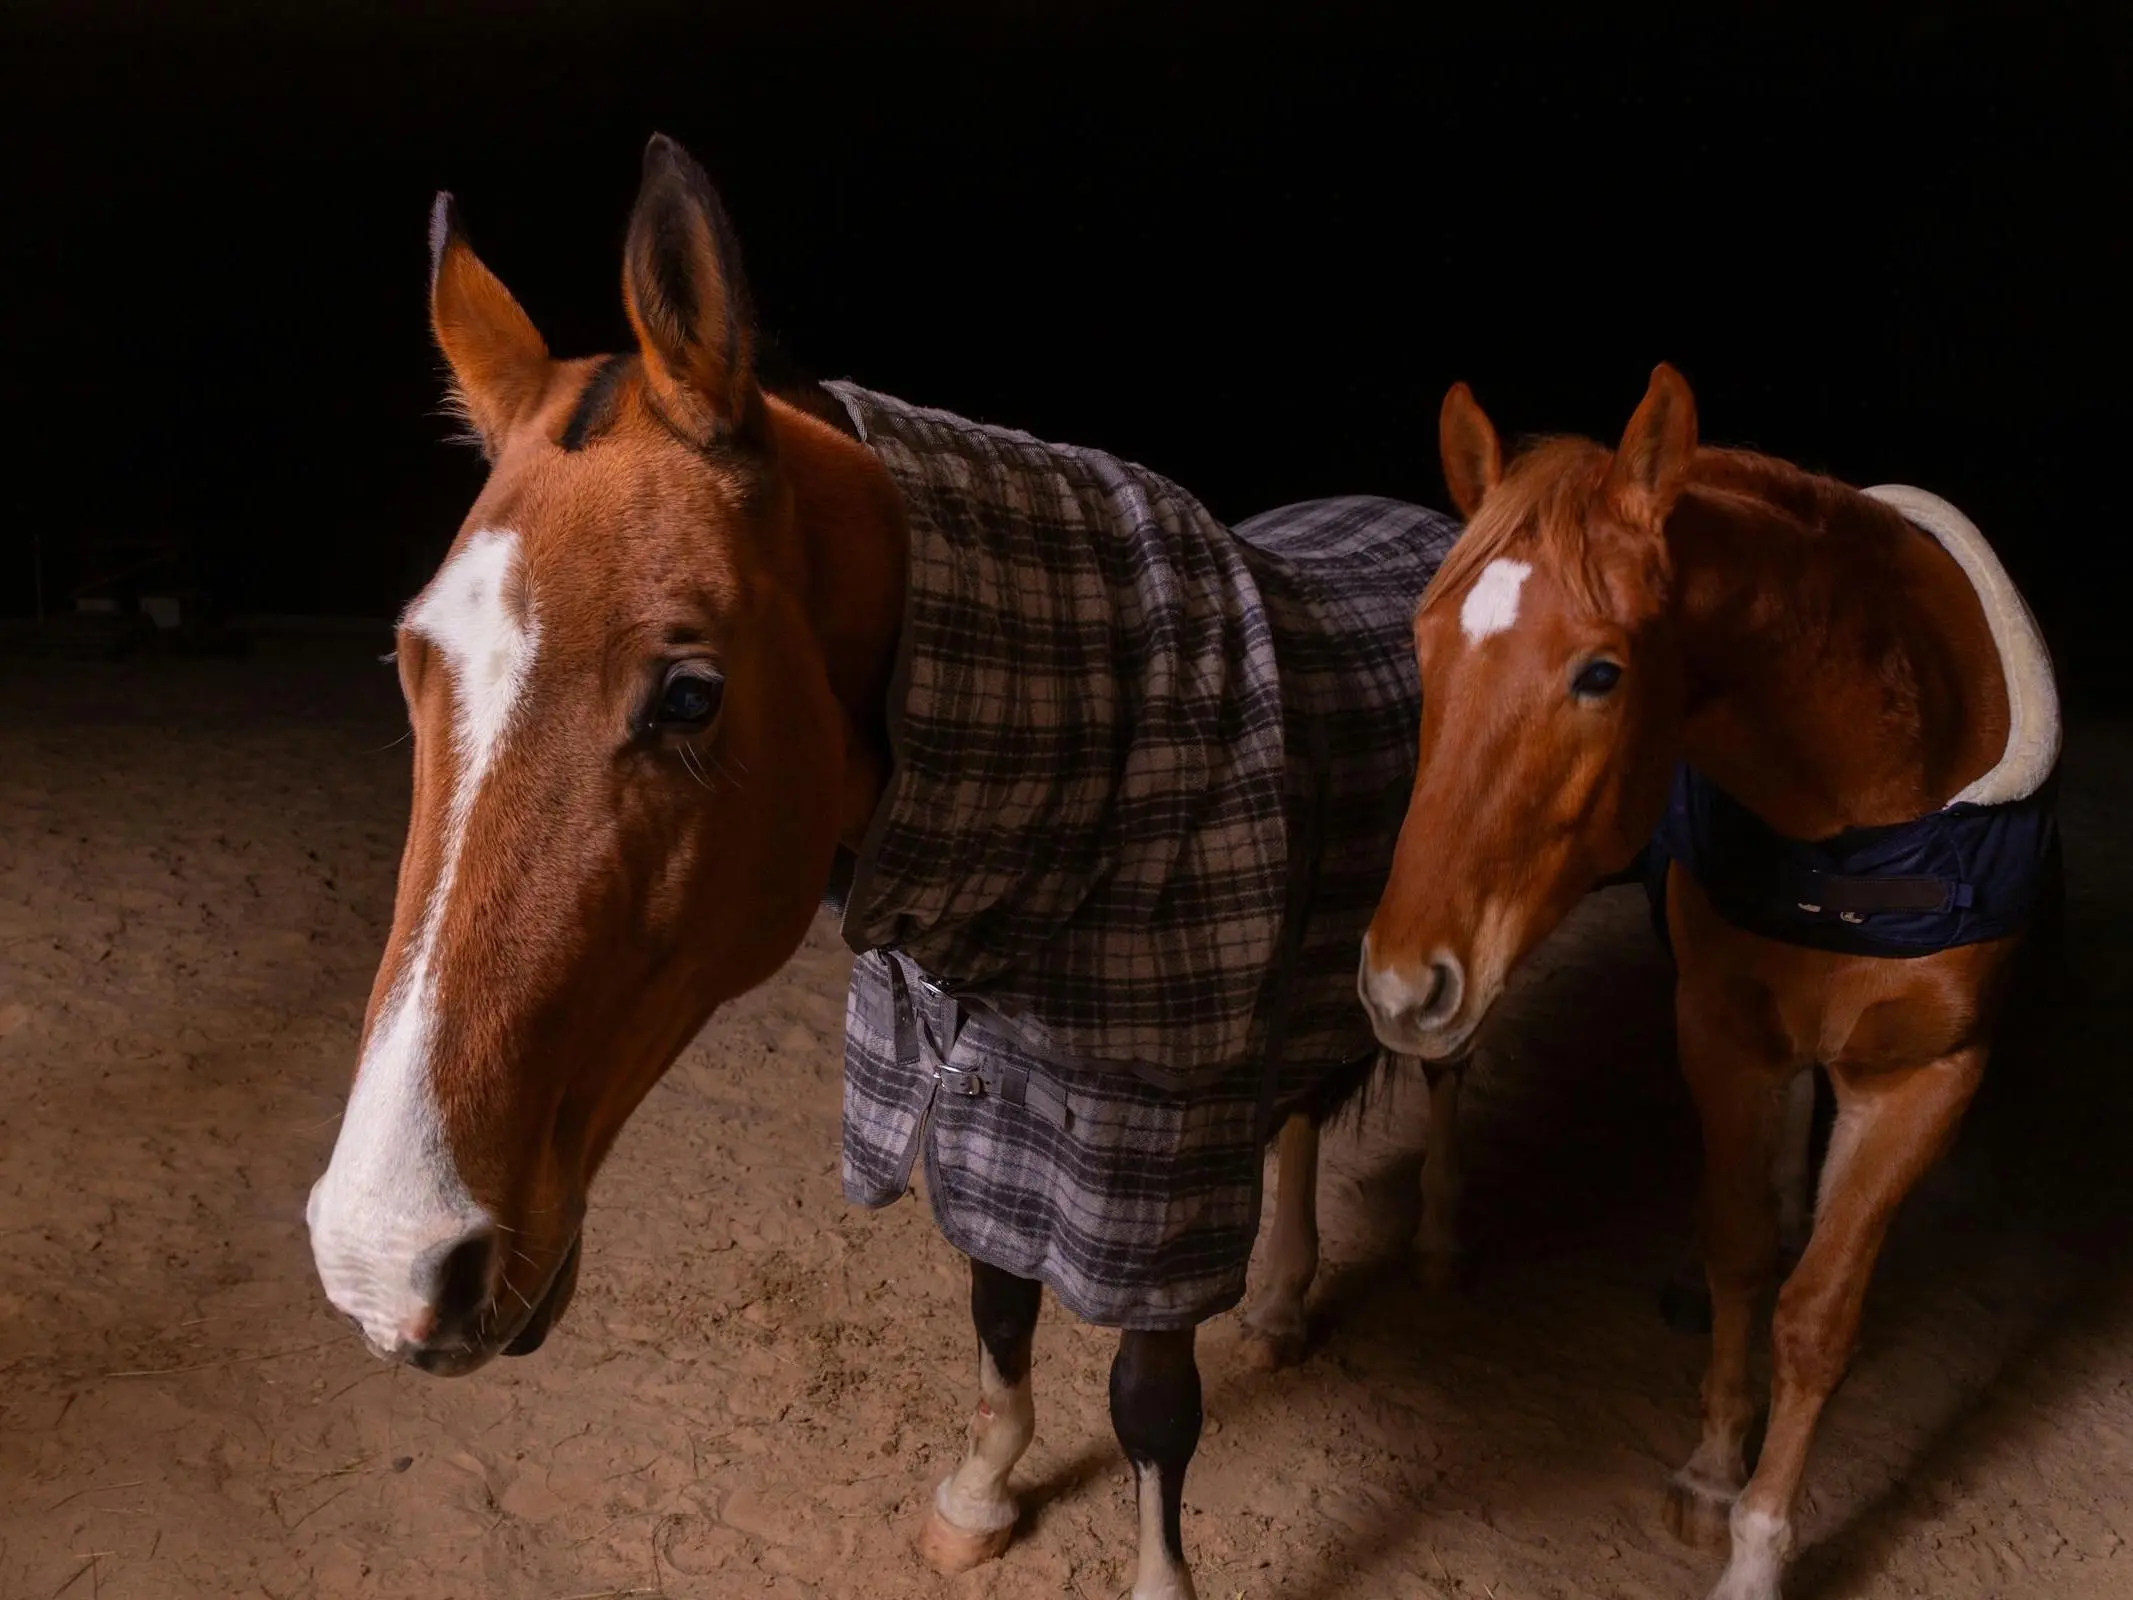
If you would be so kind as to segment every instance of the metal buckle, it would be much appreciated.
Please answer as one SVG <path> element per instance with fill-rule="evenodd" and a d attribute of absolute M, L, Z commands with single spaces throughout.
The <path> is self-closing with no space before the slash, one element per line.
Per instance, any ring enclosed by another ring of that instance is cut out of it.
<path fill-rule="evenodd" d="M 1864 920 L 1863 913 L 1852 911 L 1840 911 L 1836 914 L 1842 922 L 1853 925 L 1862 925 Z M 1816 915 L 1821 914 L 1824 908 L 1819 903 L 1797 902 L 1797 909 L 1805 913 Z"/>
<path fill-rule="evenodd" d="M 935 1081 L 949 1092 L 968 1097 L 981 1097 L 985 1092 L 985 1083 L 977 1069 L 952 1066 L 944 1061 L 936 1066 Z"/>

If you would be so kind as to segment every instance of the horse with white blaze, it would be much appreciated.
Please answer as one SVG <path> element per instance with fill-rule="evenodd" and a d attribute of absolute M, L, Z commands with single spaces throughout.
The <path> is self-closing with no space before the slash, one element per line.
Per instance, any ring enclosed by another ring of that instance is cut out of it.
<path fill-rule="evenodd" d="M 1194 1329 L 1242 1299 L 1268 1141 L 1286 1128 L 1268 1288 L 1245 1322 L 1266 1360 L 1294 1358 L 1314 1267 L 1315 1125 L 1379 1071 L 1381 1051 L 1354 993 L 1356 953 L 1389 869 L 1412 781 L 1419 710 L 1409 621 L 1458 528 L 1434 511 L 1363 497 L 1292 506 L 1226 529 L 1188 494 L 1142 467 L 840 385 L 768 385 L 732 233 L 705 175 L 676 144 L 654 139 L 625 243 L 623 285 L 635 350 L 561 361 L 470 247 L 448 196 L 433 218 L 432 326 L 492 470 L 442 568 L 400 621 L 397 657 L 414 733 L 414 795 L 392 929 L 374 987 L 343 1131 L 308 1211 L 323 1286 L 379 1353 L 445 1375 L 536 1348 L 567 1306 L 580 1269 L 587 1188 L 628 1115 L 718 1007 L 776 973 L 828 897 L 856 954 L 846 1036 L 844 1188 L 864 1205 L 904 1195 L 919 1163 L 942 1232 L 970 1258 L 981 1393 L 966 1459 L 936 1493 L 918 1541 L 937 1568 L 960 1571 L 1002 1551 L 1017 1519 L 1008 1479 L 1032 1435 L 1031 1340 L 1041 1292 L 1119 1333 L 1111 1415 L 1139 1484 L 1138 1600 L 1190 1596 L 1179 1500 L 1202 1420 Z M 1451 1163 L 1431 1160 L 1425 1240 L 1447 1245 Z M 1433 1068 L 1444 1124 L 1458 1078 Z"/>

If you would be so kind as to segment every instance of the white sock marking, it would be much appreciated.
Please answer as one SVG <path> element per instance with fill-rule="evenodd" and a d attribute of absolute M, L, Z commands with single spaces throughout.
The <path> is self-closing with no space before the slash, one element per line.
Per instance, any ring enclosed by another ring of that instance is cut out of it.
<path fill-rule="evenodd" d="M 1163 1493 L 1160 1469 L 1151 1463 L 1137 1468 L 1138 1486 L 1139 1542 L 1136 1580 L 1132 1590 L 1132 1600 L 1196 1600 L 1194 1585 L 1187 1567 L 1171 1555 L 1164 1533 Z"/>
<path fill-rule="evenodd" d="M 1016 1523 L 1019 1508 L 1007 1489 L 1013 1467 L 1029 1446 L 1034 1434 L 1033 1390 L 1029 1371 L 1025 1370 L 1019 1383 L 1010 1386 L 1002 1380 L 989 1350 L 981 1345 L 980 1364 L 981 1411 L 973 1420 L 968 1451 L 958 1469 L 936 1487 L 935 1507 L 952 1526 L 968 1533 L 989 1534 Z"/>
<path fill-rule="evenodd" d="M 438 872 L 395 983 L 361 1061 L 328 1170 L 313 1190 L 307 1210 L 317 1268 L 331 1301 L 358 1321 L 376 1349 L 391 1350 L 407 1321 L 422 1309 L 409 1275 L 421 1253 L 489 1220 L 467 1190 L 448 1149 L 429 1071 L 436 991 L 433 957 L 477 795 L 506 737 L 537 648 L 539 631 L 529 603 L 523 622 L 504 599 L 519 553 L 516 533 L 487 529 L 470 537 L 407 612 L 402 626 L 427 638 L 447 658 L 453 698 L 453 742 L 457 771 L 445 818 Z"/>
<path fill-rule="evenodd" d="M 1748 1509 L 1744 1503 L 1736 1503 L 1730 1517 L 1731 1551 L 1727 1566 L 1710 1600 L 1779 1600 L 1782 1576 L 1791 1553 L 1793 1534 L 1789 1520 L 1765 1512 Z"/>
<path fill-rule="evenodd" d="M 1533 570 L 1529 563 L 1499 558 L 1487 564 L 1462 602 L 1460 614 L 1462 630 L 1470 643 L 1478 643 L 1513 626 L 1517 620 L 1521 588 Z"/>

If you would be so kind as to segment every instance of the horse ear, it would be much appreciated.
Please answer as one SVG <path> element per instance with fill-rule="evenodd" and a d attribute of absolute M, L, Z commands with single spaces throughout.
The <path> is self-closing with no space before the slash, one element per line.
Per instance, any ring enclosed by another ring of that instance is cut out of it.
<path fill-rule="evenodd" d="M 707 175 L 679 144 L 663 135 L 655 135 L 646 148 L 642 185 L 629 223 L 624 260 L 624 302 L 643 354 L 648 383 L 668 418 L 687 436 L 701 442 L 748 429 L 761 409 L 755 378 L 755 334 L 752 311 L 732 230 Z"/>
<path fill-rule="evenodd" d="M 1699 443 L 1695 401 L 1687 383 L 1672 366 L 1662 363 L 1653 370 L 1647 392 L 1627 426 L 1609 469 L 1604 491 L 1609 504 L 1623 520 L 1633 525 L 1661 529 L 1686 481 Z"/>
<path fill-rule="evenodd" d="M 433 204 L 430 227 L 430 311 L 433 334 L 452 373 L 455 399 L 492 459 L 505 432 L 536 401 L 546 385 L 550 362 L 545 343 L 520 305 L 470 248 L 451 194 L 439 192 Z"/>
<path fill-rule="evenodd" d="M 1441 459 L 1447 487 L 1462 516 L 1471 522 L 1488 493 L 1496 487 L 1502 476 L 1501 450 L 1497 434 L 1465 382 L 1458 382 L 1448 391 L 1440 412 L 1439 437 Z"/>

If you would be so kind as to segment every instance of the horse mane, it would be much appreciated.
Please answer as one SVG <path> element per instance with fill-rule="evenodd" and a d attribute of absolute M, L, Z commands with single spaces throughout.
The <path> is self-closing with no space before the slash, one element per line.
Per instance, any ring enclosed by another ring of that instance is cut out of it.
<path fill-rule="evenodd" d="M 857 430 L 845 405 L 829 392 L 811 371 L 798 362 L 767 332 L 758 332 L 755 362 L 757 380 L 764 393 L 825 423 L 851 438 L 858 438 Z"/>
<path fill-rule="evenodd" d="M 594 363 L 555 442 L 566 452 L 576 452 L 604 434 L 616 421 L 623 392 L 641 372 L 641 359 L 635 351 L 599 357 Z M 762 392 L 856 439 L 857 432 L 845 407 L 811 374 L 788 356 L 769 334 L 758 333 L 755 360 L 756 379 Z"/>
<path fill-rule="evenodd" d="M 1612 455 L 1595 441 L 1573 436 L 1548 436 L 1521 448 L 1430 586 L 1430 596 L 1460 592 L 1492 560 L 1529 554 L 1561 580 L 1578 603 L 1595 611 L 1607 611 L 1615 591 L 1603 554 L 1588 537 L 1591 505 L 1600 492 Z M 1837 480 L 1772 456 L 1741 448 L 1705 446 L 1698 449 L 1683 502 L 1708 513 L 1739 518 L 1783 520 L 1808 538 L 1854 537 L 1872 532 L 1900 534 L 1904 525 L 1898 513 Z"/>

